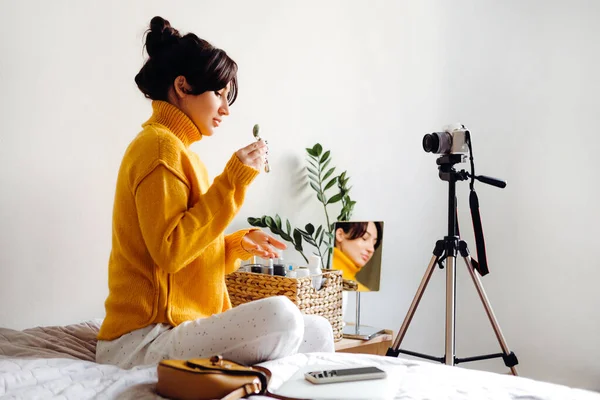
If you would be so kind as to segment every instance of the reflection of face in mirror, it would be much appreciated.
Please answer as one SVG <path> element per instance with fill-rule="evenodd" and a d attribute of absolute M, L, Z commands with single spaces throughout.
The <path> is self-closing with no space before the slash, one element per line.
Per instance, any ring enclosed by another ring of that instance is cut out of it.
<path fill-rule="evenodd" d="M 372 257 L 379 242 L 379 236 L 378 231 L 374 222 L 370 221 L 369 222 L 357 223 L 353 224 L 349 227 L 346 227 L 346 232 L 343 227 L 336 228 L 336 247 L 340 249 L 343 253 L 351 259 L 355 266 L 362 268 Z"/>
<path fill-rule="evenodd" d="M 380 265 L 381 257 L 379 249 L 382 238 L 382 222 L 374 221 L 368 221 L 364 222 L 337 222 L 335 226 L 335 244 L 333 262 L 333 268 L 342 271 L 344 279 L 356 281 L 359 285 L 359 290 L 363 291 L 378 290 L 379 286 Z"/>

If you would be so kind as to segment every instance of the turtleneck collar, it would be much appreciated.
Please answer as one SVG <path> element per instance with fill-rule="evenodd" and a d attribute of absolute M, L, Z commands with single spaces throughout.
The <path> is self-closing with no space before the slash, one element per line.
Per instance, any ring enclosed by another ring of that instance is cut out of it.
<path fill-rule="evenodd" d="M 360 270 L 348 256 L 337 248 L 333 248 L 333 268 L 337 270 L 341 270 L 343 275 L 343 279 L 356 280 L 355 276 Z"/>
<path fill-rule="evenodd" d="M 155 100 L 152 102 L 153 114 L 151 117 L 143 126 L 154 123 L 162 125 L 168 129 L 183 142 L 186 147 L 201 139 L 202 135 L 199 130 L 189 117 L 178 108 L 168 102 Z"/>
<path fill-rule="evenodd" d="M 342 275 L 343 279 L 354 281 L 358 284 L 358 291 L 371 291 L 368 287 L 359 282 L 356 277 L 357 273 L 362 269 L 354 264 L 354 263 L 347 255 L 337 248 L 333 248 L 333 263 L 332 267 L 333 269 L 342 271 Z"/>

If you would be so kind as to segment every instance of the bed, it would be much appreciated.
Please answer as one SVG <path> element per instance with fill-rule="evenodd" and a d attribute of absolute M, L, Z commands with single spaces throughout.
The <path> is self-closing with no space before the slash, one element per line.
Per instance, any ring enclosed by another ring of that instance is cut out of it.
<path fill-rule="evenodd" d="M 87 322 L 59 327 L 38 327 L 21 331 L 0 328 L 0 399 L 43 398 L 78 399 L 161 399 L 155 392 L 156 366 L 147 366 L 126 370 L 113 366 L 94 363 L 96 336 L 101 320 L 92 320 Z M 600 393 L 592 392 L 513 376 L 477 371 L 414 360 L 359 354 L 335 353 L 313 353 L 296 355 L 263 363 L 274 374 L 269 388 L 276 393 L 285 394 L 291 390 L 298 395 L 304 395 L 313 398 L 334 398 L 331 393 L 322 390 L 317 397 L 314 391 L 301 377 L 304 370 L 318 367 L 348 367 L 358 365 L 374 365 L 386 370 L 393 379 L 388 379 L 379 392 L 367 389 L 355 381 L 346 393 L 337 391 L 337 398 L 391 398 L 408 400 L 429 399 L 562 399 L 600 400 Z M 262 396 L 251 396 L 253 400 L 268 399 Z"/>

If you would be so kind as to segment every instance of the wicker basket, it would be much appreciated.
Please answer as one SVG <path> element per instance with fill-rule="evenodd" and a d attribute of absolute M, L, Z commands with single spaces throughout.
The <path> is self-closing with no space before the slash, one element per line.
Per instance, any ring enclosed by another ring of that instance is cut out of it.
<path fill-rule="evenodd" d="M 342 339 L 343 328 L 342 317 L 342 276 L 341 271 L 333 270 L 323 270 L 324 283 L 321 289 L 317 291 L 312 286 L 311 277 L 291 278 L 246 272 L 235 272 L 226 276 L 226 283 L 231 301 L 233 306 L 268 297 L 282 295 L 290 299 L 299 309 L 304 314 L 314 314 L 323 316 L 332 324 L 334 340 L 338 341 Z"/>

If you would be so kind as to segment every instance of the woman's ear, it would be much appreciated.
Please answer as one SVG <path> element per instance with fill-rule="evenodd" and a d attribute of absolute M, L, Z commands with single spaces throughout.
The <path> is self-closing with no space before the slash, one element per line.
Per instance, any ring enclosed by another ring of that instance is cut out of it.
<path fill-rule="evenodd" d="M 189 92 L 189 86 L 188 86 L 186 78 L 184 76 L 180 75 L 180 76 L 176 77 L 174 81 L 174 85 L 173 85 L 176 96 L 180 99 L 185 97 Z"/>
<path fill-rule="evenodd" d="M 344 238 L 345 240 L 344 233 L 344 232 L 342 228 L 337 228 L 335 232 L 335 236 L 336 242 L 342 242 Z"/>

